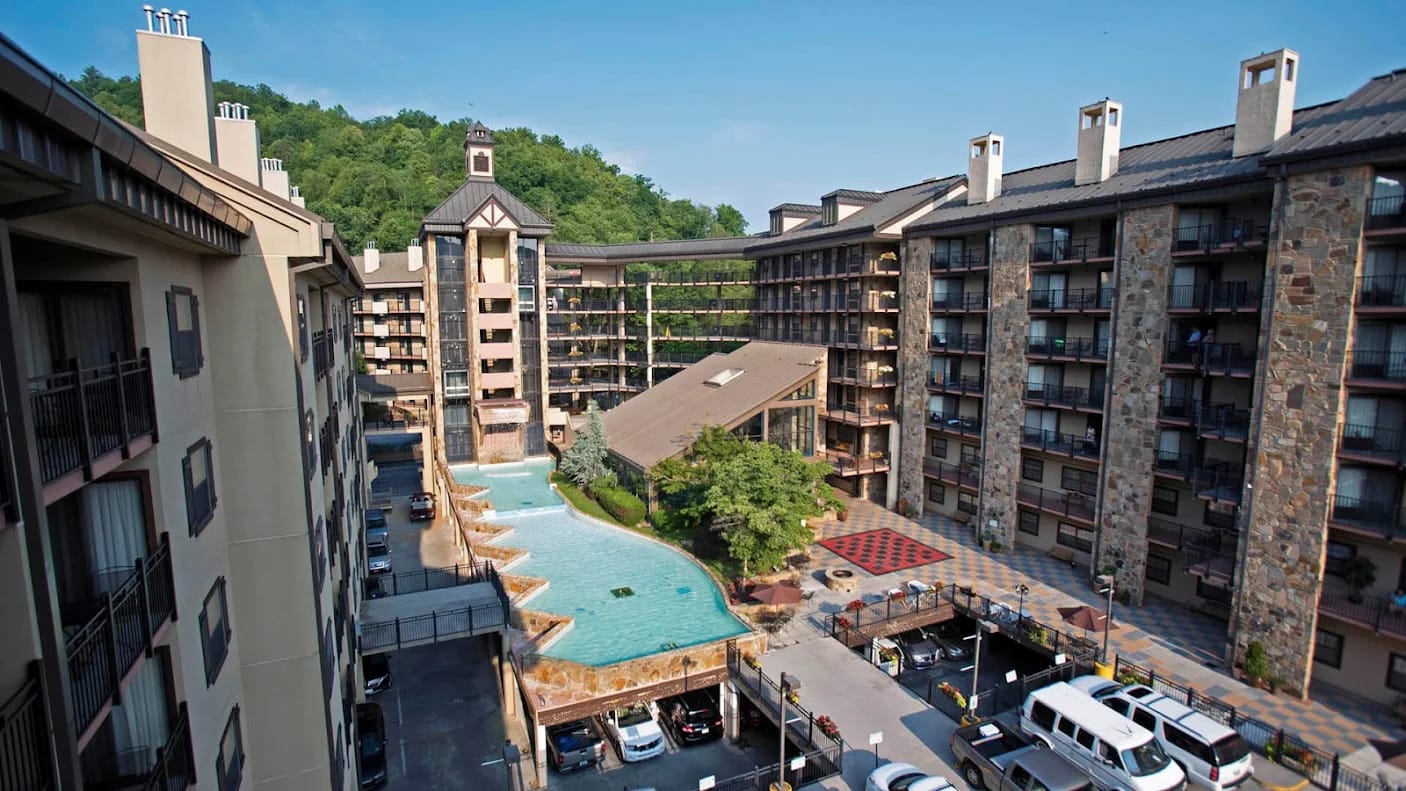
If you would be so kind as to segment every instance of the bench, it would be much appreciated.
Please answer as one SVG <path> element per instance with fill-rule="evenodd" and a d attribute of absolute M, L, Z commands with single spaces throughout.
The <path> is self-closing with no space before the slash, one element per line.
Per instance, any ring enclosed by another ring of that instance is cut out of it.
<path fill-rule="evenodd" d="M 963 511 L 956 511 L 951 517 L 953 521 L 963 524 L 969 524 L 971 520 L 971 515 Z"/>
<path fill-rule="evenodd" d="M 1075 556 L 1073 550 L 1069 547 L 1057 544 L 1048 550 L 1048 554 L 1055 559 L 1068 563 L 1071 567 L 1075 565 Z"/>
<path fill-rule="evenodd" d="M 1220 620 L 1229 621 L 1231 613 L 1228 605 L 1218 602 L 1205 602 L 1198 608 L 1202 613 Z"/>

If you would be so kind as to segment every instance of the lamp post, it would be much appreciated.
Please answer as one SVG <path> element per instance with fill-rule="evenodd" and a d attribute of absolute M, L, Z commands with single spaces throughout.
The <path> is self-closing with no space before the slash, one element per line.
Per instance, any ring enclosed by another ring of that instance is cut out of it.
<path fill-rule="evenodd" d="M 780 744 L 778 762 L 778 778 L 776 783 L 771 787 L 771 791 L 790 791 L 790 786 L 784 779 L 786 764 L 786 730 L 788 722 L 786 714 L 787 696 L 795 689 L 800 689 L 799 680 L 782 672 L 779 679 L 780 698 L 779 711 Z"/>
<path fill-rule="evenodd" d="M 1017 592 L 1019 597 L 1019 601 L 1017 613 L 1017 626 L 1023 626 L 1023 603 L 1026 596 L 1029 592 L 1029 588 L 1026 584 L 1022 583 L 1017 588 Z"/>
<path fill-rule="evenodd" d="M 1109 634 L 1112 625 L 1111 618 L 1111 612 L 1113 604 L 1114 586 L 1113 577 L 1110 575 L 1105 575 L 1106 584 L 1104 588 L 1098 592 L 1107 595 L 1106 604 L 1104 629 L 1102 647 L 1100 658 L 1100 662 L 1106 665 Z"/>
<path fill-rule="evenodd" d="M 982 632 L 996 633 L 999 629 L 998 625 L 989 621 L 982 620 L 977 622 L 977 629 L 974 635 L 963 639 L 974 640 L 974 658 L 973 665 L 969 667 L 973 672 L 971 692 L 968 698 L 968 710 L 965 717 L 975 721 L 978 702 L 979 670 L 982 640 Z"/>

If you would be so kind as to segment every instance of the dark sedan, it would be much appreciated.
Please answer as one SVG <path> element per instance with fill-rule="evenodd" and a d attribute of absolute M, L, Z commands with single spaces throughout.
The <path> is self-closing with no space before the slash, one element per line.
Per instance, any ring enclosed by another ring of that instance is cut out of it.
<path fill-rule="evenodd" d="M 712 693 L 706 690 L 694 690 L 681 695 L 665 699 L 660 702 L 661 718 L 674 735 L 675 741 L 682 745 L 698 743 L 718 738 L 723 735 L 722 719 L 717 702 Z"/>
<path fill-rule="evenodd" d="M 383 715 L 380 706 L 374 703 L 357 704 L 357 721 L 358 741 L 360 752 L 360 789 L 377 789 L 386 785 L 387 779 L 386 747 L 387 741 Z"/>

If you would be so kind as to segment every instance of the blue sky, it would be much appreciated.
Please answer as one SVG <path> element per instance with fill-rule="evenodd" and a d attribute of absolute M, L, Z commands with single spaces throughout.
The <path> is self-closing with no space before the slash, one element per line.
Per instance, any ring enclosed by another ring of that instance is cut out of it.
<path fill-rule="evenodd" d="M 207 40 L 216 78 L 269 85 L 296 99 L 343 105 L 358 118 L 413 107 L 446 118 L 473 116 L 494 127 L 523 126 L 560 135 L 571 145 L 591 143 L 622 168 L 648 175 L 669 194 L 742 208 L 754 231 L 764 226 L 767 208 L 784 201 L 812 202 L 833 188 L 885 189 L 964 170 L 965 140 L 992 129 L 1007 136 L 1007 171 L 1074 156 L 1077 107 L 1108 95 L 1125 103 L 1124 145 L 1232 122 L 1238 61 L 1286 45 L 1302 53 L 1299 107 L 1343 96 L 1370 77 L 1406 66 L 1406 3 L 1400 2 L 1071 2 L 709 2 L 365 2 L 187 2 L 191 32 Z M 111 75 L 136 73 L 134 30 L 145 25 L 139 1 L 11 0 L 0 14 L 0 29 L 51 68 L 72 76 L 91 63 Z"/>

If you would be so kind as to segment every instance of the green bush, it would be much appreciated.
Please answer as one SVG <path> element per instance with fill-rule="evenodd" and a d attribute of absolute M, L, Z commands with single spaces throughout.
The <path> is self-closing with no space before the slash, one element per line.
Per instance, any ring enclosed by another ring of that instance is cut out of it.
<path fill-rule="evenodd" d="M 1267 677 L 1269 670 L 1267 656 L 1263 644 L 1259 641 L 1251 641 L 1247 647 L 1243 665 L 1246 675 L 1250 678 L 1257 681 Z"/>
<path fill-rule="evenodd" d="M 598 503 L 613 517 L 622 524 L 632 527 L 645 519 L 647 509 L 643 501 L 632 493 L 617 486 L 601 485 L 592 485 L 592 493 Z"/>

